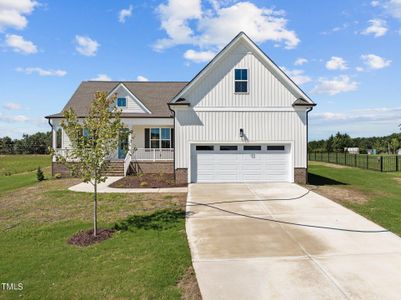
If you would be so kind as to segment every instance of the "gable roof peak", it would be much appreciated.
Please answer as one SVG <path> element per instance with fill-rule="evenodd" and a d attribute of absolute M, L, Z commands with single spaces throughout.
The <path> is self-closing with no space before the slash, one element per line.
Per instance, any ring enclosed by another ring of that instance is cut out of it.
<path fill-rule="evenodd" d="M 169 103 L 175 103 L 178 99 L 183 97 L 184 94 L 194 86 L 196 82 L 200 80 L 204 75 L 206 73 L 227 53 L 228 53 L 237 42 L 237 41 L 242 40 L 247 43 L 247 44 L 255 54 L 257 54 L 265 65 L 269 67 L 274 74 L 278 77 L 290 92 L 297 98 L 303 98 L 307 102 L 313 105 L 314 103 L 298 85 L 274 62 L 244 31 L 240 31 L 206 66 L 173 98 Z"/>

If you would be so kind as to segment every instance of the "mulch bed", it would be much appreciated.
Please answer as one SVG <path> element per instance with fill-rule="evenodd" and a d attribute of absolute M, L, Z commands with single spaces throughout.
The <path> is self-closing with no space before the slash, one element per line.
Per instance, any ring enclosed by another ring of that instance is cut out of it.
<path fill-rule="evenodd" d="M 110 187 L 117 188 L 156 188 L 177 187 L 184 187 L 188 184 L 176 184 L 174 178 L 174 174 L 160 174 L 148 173 L 146 174 L 142 174 L 132 175 L 124 177 L 117 181 L 111 184 Z"/>
<path fill-rule="evenodd" d="M 85 231 L 81 231 L 72 236 L 68 241 L 68 243 L 74 245 L 82 247 L 90 246 L 91 245 L 109 239 L 116 230 L 114 229 L 98 229 L 96 237 L 94 236 L 93 235 L 93 229 Z"/>

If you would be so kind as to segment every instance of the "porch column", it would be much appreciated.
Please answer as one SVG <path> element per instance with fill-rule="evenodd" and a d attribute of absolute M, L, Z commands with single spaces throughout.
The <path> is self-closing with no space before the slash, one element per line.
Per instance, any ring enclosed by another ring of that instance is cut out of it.
<path fill-rule="evenodd" d="M 134 134 L 133 128 L 132 126 L 131 132 L 128 136 L 128 150 L 132 155 L 132 134 Z"/>

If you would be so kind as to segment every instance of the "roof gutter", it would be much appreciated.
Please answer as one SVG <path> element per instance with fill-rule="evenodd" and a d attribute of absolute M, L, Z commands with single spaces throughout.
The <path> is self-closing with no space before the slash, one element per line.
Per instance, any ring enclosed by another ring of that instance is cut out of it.
<path fill-rule="evenodd" d="M 308 174 L 308 167 L 309 163 L 308 160 L 308 148 L 309 136 L 308 138 L 309 132 L 309 112 L 311 112 L 312 111 L 314 106 L 316 106 L 315 102 L 314 105 L 310 106 L 306 111 L 306 183 L 309 183 Z"/>
<path fill-rule="evenodd" d="M 173 166 L 174 182 L 176 182 L 176 161 L 175 157 L 176 151 L 175 153 L 176 143 L 176 138 L 174 135 L 174 152 Z M 171 108 L 169 104 L 168 107 L 172 114 L 173 118 L 173 124 L 174 134 L 175 136 L 176 134 L 175 124 L 176 120 L 175 115 L 175 111 L 172 109 Z"/>

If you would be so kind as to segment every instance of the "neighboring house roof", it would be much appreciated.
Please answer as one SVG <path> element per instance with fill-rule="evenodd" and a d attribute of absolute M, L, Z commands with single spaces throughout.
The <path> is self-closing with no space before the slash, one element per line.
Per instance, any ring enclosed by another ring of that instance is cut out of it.
<path fill-rule="evenodd" d="M 254 53 L 258 55 L 263 62 L 270 67 L 274 74 L 287 88 L 291 92 L 298 98 L 301 98 L 307 102 L 310 106 L 315 104 L 294 81 L 289 78 L 287 74 L 280 68 L 243 32 L 240 32 L 237 36 L 232 39 L 231 42 L 226 45 L 205 67 L 179 92 L 175 96 L 171 101 L 170 104 L 175 103 L 189 90 L 204 76 L 213 68 L 213 66 L 225 56 L 225 54 L 229 52 L 231 48 L 239 42 L 243 42 L 250 46 Z"/>
<path fill-rule="evenodd" d="M 119 84 L 123 84 L 132 94 L 136 96 L 151 113 L 152 114 L 134 113 L 122 113 L 121 117 L 170 117 L 171 112 L 170 111 L 167 104 L 175 95 L 187 85 L 187 82 L 158 82 L 120 81 L 83 81 L 80 85 L 71 98 L 60 113 L 47 116 L 46 118 L 59 118 L 63 117 L 63 113 L 71 107 L 79 117 L 83 117 L 87 115 L 92 101 L 96 92 L 101 91 L 105 92 L 108 94 L 114 90 Z"/>

